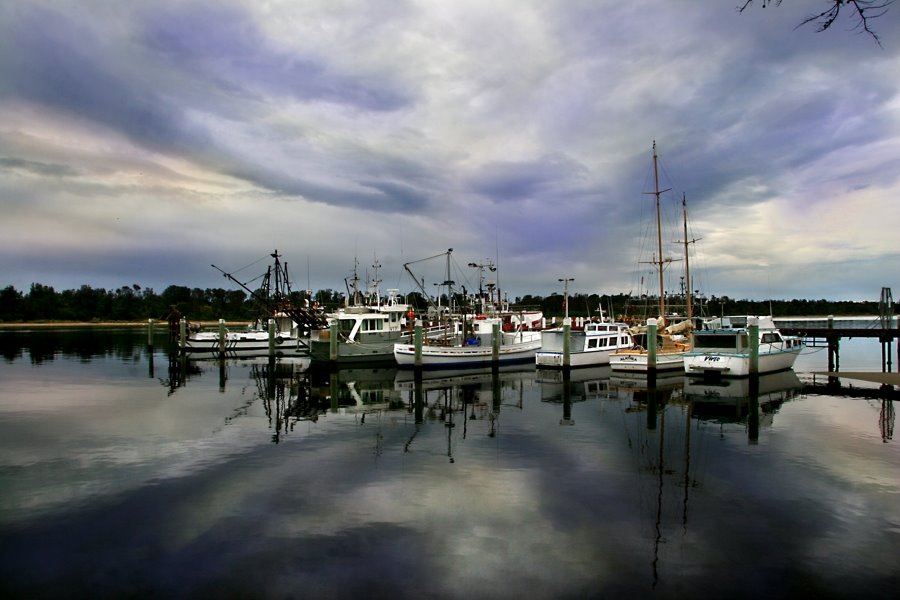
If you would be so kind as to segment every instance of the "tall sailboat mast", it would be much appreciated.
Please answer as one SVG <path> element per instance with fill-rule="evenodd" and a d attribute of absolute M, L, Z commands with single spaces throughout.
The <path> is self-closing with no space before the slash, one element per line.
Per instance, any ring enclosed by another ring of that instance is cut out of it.
<path fill-rule="evenodd" d="M 690 275 L 689 258 L 689 246 L 687 222 L 686 195 L 683 194 L 683 198 L 682 202 L 683 210 L 684 242 L 685 277 L 686 283 L 686 305 L 687 318 L 693 327 L 692 312 L 692 284 Z"/>
<path fill-rule="evenodd" d="M 660 190 L 659 186 L 658 165 L 658 158 L 656 150 L 656 143 L 654 139 L 653 144 L 653 162 L 655 191 L 652 193 L 655 195 L 658 251 L 656 264 L 658 272 L 659 284 L 659 314 L 660 318 L 665 318 L 664 280 L 663 267 L 664 260 L 662 249 L 661 220 L 660 198 L 662 193 L 671 189 Z"/>

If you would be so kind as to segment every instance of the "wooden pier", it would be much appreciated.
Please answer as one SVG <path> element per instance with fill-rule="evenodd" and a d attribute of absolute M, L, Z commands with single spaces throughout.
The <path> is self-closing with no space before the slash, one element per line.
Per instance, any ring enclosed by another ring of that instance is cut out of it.
<path fill-rule="evenodd" d="M 840 371 L 839 351 L 841 339 L 864 338 L 875 338 L 882 344 L 882 372 L 893 372 L 892 345 L 900 335 L 900 321 L 895 316 L 885 317 L 824 318 L 776 318 L 775 322 L 783 334 L 804 337 L 808 346 L 828 347 L 828 372 Z M 897 363 L 900 364 L 900 343 L 897 347 Z"/>

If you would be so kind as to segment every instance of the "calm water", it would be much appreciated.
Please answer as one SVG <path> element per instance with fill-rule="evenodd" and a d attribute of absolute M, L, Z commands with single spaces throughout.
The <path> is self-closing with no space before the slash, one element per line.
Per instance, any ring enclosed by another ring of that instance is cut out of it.
<path fill-rule="evenodd" d="M 0 334 L 0 597 L 527 598 L 655 597 L 896 598 L 900 592 L 900 451 L 893 437 L 895 392 L 847 379 L 837 392 L 803 387 L 827 361 L 824 350 L 802 355 L 794 371 L 762 378 L 756 408 L 744 383 L 716 386 L 664 379 L 653 393 L 604 369 L 577 372 L 565 383 L 532 369 L 426 378 L 418 388 L 408 375 L 393 369 L 308 373 L 304 364 L 242 360 L 171 363 L 165 346 L 148 353 L 145 332 L 95 330 Z M 843 370 L 880 370 L 880 346 L 873 340 L 844 342 L 840 364 Z"/>

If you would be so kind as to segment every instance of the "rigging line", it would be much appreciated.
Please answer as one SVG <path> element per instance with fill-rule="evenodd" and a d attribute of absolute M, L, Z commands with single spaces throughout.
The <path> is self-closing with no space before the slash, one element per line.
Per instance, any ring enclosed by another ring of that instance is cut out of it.
<path fill-rule="evenodd" d="M 265 255 L 251 263 L 233 272 L 232 271 L 232 275 L 236 274 L 253 266 L 264 260 L 267 260 L 271 255 Z"/>

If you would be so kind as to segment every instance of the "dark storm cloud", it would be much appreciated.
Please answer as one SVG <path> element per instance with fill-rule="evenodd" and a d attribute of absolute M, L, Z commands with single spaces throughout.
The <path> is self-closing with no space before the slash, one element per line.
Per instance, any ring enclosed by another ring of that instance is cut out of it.
<path fill-rule="evenodd" d="M 325 100 L 364 110 L 393 110 L 406 104 L 400 95 L 388 89 L 369 86 L 345 76 L 328 73 L 326 67 L 303 58 L 269 51 L 250 20 L 235 10 L 189 7 L 152 16 L 143 33 L 148 49 L 163 55 L 173 68 L 184 69 L 176 75 L 159 75 L 158 57 L 130 47 L 134 59 L 122 64 L 97 35 L 95 30 L 62 13 L 40 8 L 22 11 L 20 27 L 8 28 L 7 52 L 0 60 L 1 96 L 38 104 L 85 119 L 121 133 L 138 145 L 158 151 L 175 153 L 224 170 L 270 190 L 339 206 L 391 211 L 422 209 L 426 198 L 406 185 L 368 181 L 355 191 L 335 185 L 316 184 L 301 171 L 282 173 L 235 153 L 211 132 L 186 118 L 187 111 L 220 111 L 227 117 L 247 109 L 236 106 L 261 94 L 273 94 L 305 100 Z M 187 83 L 192 79 L 210 85 L 210 92 L 200 99 Z"/>
<path fill-rule="evenodd" d="M 574 161 L 565 156 L 551 156 L 532 161 L 506 162 L 496 162 L 483 164 L 469 180 L 469 187 L 474 191 L 500 202 L 520 200 L 544 196 L 551 193 L 555 195 L 570 187 L 579 176 L 583 176 L 586 170 Z"/>
<path fill-rule="evenodd" d="M 199 4 L 159 10 L 150 15 L 142 35 L 148 48 L 165 57 L 169 62 L 210 81 L 215 86 L 228 93 L 238 88 L 302 100 L 322 100 L 369 111 L 386 111 L 397 110 L 409 104 L 409 99 L 397 90 L 391 89 L 382 82 L 376 85 L 334 71 L 325 63 L 314 57 L 296 55 L 271 48 L 270 42 L 260 33 L 249 15 L 236 9 L 212 4 Z"/>
<path fill-rule="evenodd" d="M 0 169 L 19 170 L 27 171 L 41 176 L 52 177 L 71 177 L 79 174 L 76 170 L 64 164 L 57 164 L 26 160 L 16 158 L 0 157 Z"/>
<path fill-rule="evenodd" d="M 6 38 L 4 58 L 0 58 L 0 78 L 4 83 L 0 93 L 5 98 L 34 103 L 73 115 L 121 132 L 142 145 L 160 149 L 189 148 L 208 141 L 203 133 L 196 130 L 190 131 L 181 119 L 182 109 L 164 96 L 153 82 L 145 78 L 148 74 L 146 65 L 132 62 L 126 71 L 116 64 L 117 55 L 102 44 L 92 29 L 63 14 L 41 8 L 23 10 L 16 27 L 6 27 L 4 34 Z"/>
<path fill-rule="evenodd" d="M 129 266 L 146 253 L 146 264 L 167 263 L 154 286 L 203 278 L 183 265 L 200 250 L 240 263 L 277 243 L 282 252 L 316 257 L 325 287 L 353 260 L 334 251 L 335 238 L 367 252 L 421 255 L 452 246 L 465 260 L 498 254 L 505 257 L 504 287 L 530 293 L 550 290 L 560 276 L 574 276 L 584 288 L 626 289 L 648 208 L 652 141 L 658 141 L 661 165 L 673 198 L 685 193 L 716 271 L 718 293 L 771 289 L 767 281 L 779 281 L 778 296 L 815 296 L 805 275 L 820 265 L 868 264 L 853 284 L 860 290 L 876 289 L 897 276 L 891 232 L 900 216 L 890 199 L 897 195 L 898 86 L 896 80 L 900 14 L 892 9 L 877 23 L 883 46 L 843 30 L 793 29 L 815 0 L 737 14 L 732 6 L 691 2 L 555 3 L 503 0 L 486 4 L 306 0 L 300 3 L 170 0 L 155 3 L 34 0 L 0 5 L 0 202 L 17 210 L 0 225 L 2 251 L 0 270 L 16 283 L 60 275 L 127 282 L 137 279 Z M 824 217 L 831 229 L 805 237 L 805 220 Z M 23 244 L 26 227 L 42 229 L 41 245 Z M 114 246 L 127 261 L 108 258 Z M 146 223 L 166 224 L 162 235 Z"/>

